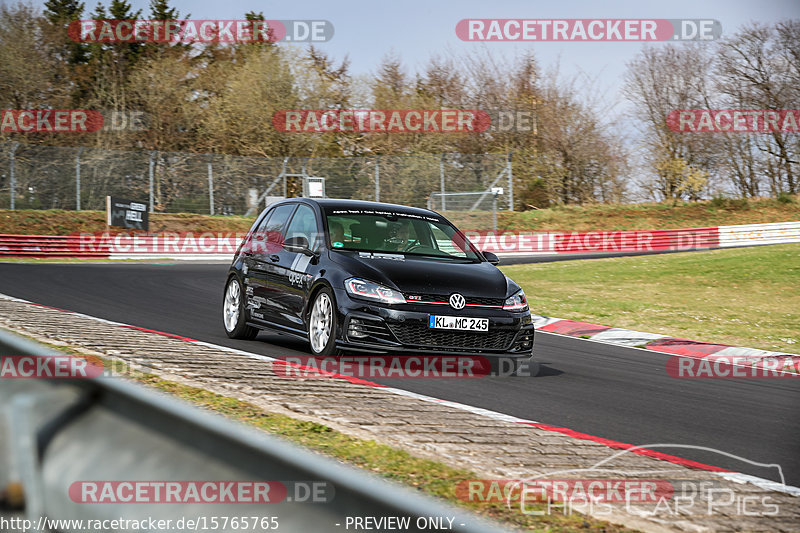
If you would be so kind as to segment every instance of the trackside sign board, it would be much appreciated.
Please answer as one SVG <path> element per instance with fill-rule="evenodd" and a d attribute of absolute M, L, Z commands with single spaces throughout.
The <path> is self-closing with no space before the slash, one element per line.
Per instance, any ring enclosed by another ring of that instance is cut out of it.
<path fill-rule="evenodd" d="M 148 231 L 148 222 L 149 224 L 147 205 L 143 202 L 138 202 L 111 196 L 106 196 L 107 214 L 107 225 L 112 226 Z"/>

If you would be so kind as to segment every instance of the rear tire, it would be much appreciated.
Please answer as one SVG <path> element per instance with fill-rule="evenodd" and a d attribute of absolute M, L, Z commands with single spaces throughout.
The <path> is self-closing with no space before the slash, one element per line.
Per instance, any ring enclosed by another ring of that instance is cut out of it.
<path fill-rule="evenodd" d="M 342 352 L 335 346 L 339 328 L 335 301 L 332 290 L 325 286 L 318 291 L 311 306 L 308 323 L 308 336 L 312 354 L 316 356 L 333 356 L 338 355 Z"/>
<path fill-rule="evenodd" d="M 231 276 L 227 282 L 224 294 L 223 311 L 223 323 L 226 333 L 229 338 L 246 340 L 253 340 L 257 335 L 260 330 L 246 324 L 246 313 L 242 287 L 240 282 L 236 276 Z"/>

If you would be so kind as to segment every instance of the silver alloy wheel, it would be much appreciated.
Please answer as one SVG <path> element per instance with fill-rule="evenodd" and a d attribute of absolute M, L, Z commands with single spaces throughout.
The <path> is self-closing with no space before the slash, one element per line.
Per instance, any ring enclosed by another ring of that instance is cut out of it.
<path fill-rule="evenodd" d="M 327 294 L 322 291 L 316 299 L 312 310 L 309 327 L 309 339 L 314 353 L 321 353 L 325 348 L 330 337 L 332 326 L 332 308 L 331 301 Z"/>
<path fill-rule="evenodd" d="M 235 278 L 232 278 L 229 283 L 226 291 L 223 312 L 224 324 L 227 331 L 232 332 L 237 326 L 239 318 L 241 290 L 239 284 Z"/>

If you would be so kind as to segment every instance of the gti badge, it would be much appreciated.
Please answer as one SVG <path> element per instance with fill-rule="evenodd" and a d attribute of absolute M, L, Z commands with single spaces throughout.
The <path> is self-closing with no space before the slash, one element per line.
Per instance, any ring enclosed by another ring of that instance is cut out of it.
<path fill-rule="evenodd" d="M 457 293 L 453 293 L 449 299 L 449 303 L 452 308 L 458 310 L 465 308 L 465 298 L 461 294 Z"/>

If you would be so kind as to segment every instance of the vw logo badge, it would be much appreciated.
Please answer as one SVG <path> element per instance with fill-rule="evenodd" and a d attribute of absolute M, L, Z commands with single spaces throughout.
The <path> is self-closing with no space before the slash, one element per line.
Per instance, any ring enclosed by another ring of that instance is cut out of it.
<path fill-rule="evenodd" d="M 450 306 L 454 309 L 459 310 L 465 308 L 465 299 L 460 293 L 455 293 L 450 296 L 449 301 Z"/>

